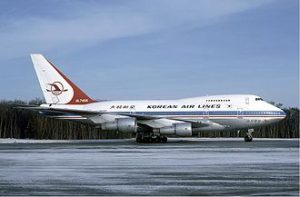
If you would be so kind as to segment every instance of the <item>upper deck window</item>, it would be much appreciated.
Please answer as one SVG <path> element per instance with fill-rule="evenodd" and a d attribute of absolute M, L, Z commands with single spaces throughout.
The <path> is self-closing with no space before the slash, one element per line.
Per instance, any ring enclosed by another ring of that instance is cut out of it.
<path fill-rule="evenodd" d="M 207 102 L 230 102 L 230 99 L 209 99 L 207 100 L 205 101 Z"/>
<path fill-rule="evenodd" d="M 261 98 L 255 98 L 255 101 L 263 101 L 263 99 Z"/>

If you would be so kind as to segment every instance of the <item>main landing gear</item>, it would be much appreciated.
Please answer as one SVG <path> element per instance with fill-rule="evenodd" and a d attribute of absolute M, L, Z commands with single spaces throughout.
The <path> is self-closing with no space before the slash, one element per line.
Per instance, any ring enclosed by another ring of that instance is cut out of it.
<path fill-rule="evenodd" d="M 245 138 L 244 136 L 244 141 L 247 142 L 252 142 L 253 139 L 252 134 L 254 131 L 254 129 L 248 129 L 248 133 L 247 131 Z"/>
<path fill-rule="evenodd" d="M 165 136 L 160 136 L 148 134 L 145 135 L 144 133 L 137 133 L 136 138 L 136 142 L 139 143 L 166 143 L 167 141 L 167 137 Z"/>

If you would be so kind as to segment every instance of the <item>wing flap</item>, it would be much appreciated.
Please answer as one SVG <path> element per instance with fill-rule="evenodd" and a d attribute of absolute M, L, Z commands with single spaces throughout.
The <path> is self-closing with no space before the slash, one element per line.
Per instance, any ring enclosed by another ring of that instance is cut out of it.
<path fill-rule="evenodd" d="M 143 124 L 153 128 L 160 128 L 172 126 L 173 124 L 180 123 L 184 123 L 184 121 L 173 120 L 165 118 L 160 118 L 160 119 L 144 120 L 139 120 L 138 122 L 141 124 Z"/>

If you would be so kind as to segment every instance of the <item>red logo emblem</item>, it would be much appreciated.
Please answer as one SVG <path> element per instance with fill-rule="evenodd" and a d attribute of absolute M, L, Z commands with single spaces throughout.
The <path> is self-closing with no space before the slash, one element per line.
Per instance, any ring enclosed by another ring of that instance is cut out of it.
<path fill-rule="evenodd" d="M 66 89 L 64 89 L 64 87 L 62 83 L 57 81 L 55 82 L 54 82 L 50 84 L 47 84 L 51 87 L 50 88 L 45 90 L 48 92 L 51 92 L 52 94 L 57 96 L 62 94 L 64 92 L 69 91 Z"/>

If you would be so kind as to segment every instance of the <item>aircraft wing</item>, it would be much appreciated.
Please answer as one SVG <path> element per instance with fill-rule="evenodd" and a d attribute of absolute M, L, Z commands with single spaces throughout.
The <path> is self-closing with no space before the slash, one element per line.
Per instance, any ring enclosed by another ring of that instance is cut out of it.
<path fill-rule="evenodd" d="M 191 123 L 195 127 L 199 128 L 200 127 L 206 127 L 212 124 L 216 124 L 211 121 L 207 121 L 205 120 L 201 121 L 183 120 L 170 117 L 165 117 L 152 115 L 150 116 L 131 113 L 110 113 L 103 111 L 104 112 L 98 111 L 94 111 L 74 109 L 63 109 L 39 106 L 31 106 L 25 105 L 23 106 L 17 106 L 16 108 L 29 110 L 36 111 L 40 112 L 40 113 L 53 118 L 62 119 L 68 119 L 68 117 L 73 117 L 69 119 L 72 120 L 75 115 L 78 119 L 80 117 L 84 118 L 89 119 L 96 124 L 101 124 L 107 121 L 112 121 L 117 118 L 122 118 L 129 117 L 136 118 L 139 126 L 144 126 L 154 128 L 160 128 L 164 127 L 171 126 L 176 123 Z"/>
<path fill-rule="evenodd" d="M 93 115 L 101 113 L 99 112 L 86 110 L 68 109 L 51 108 L 47 107 L 37 106 L 30 106 L 24 105 L 26 106 L 17 106 L 14 108 L 30 110 L 35 111 L 43 112 L 47 112 L 52 113 L 50 112 L 57 113 L 64 113 L 80 115 Z"/>

